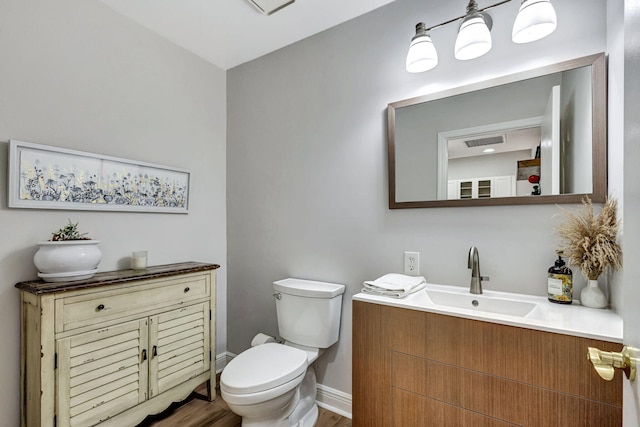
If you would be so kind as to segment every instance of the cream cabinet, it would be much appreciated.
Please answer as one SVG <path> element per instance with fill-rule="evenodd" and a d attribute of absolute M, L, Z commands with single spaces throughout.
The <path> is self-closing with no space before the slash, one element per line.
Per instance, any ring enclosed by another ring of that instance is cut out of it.
<path fill-rule="evenodd" d="M 501 176 L 480 178 L 449 180 L 447 189 L 448 199 L 472 199 L 483 198 L 510 197 L 515 195 L 515 176 Z"/>
<path fill-rule="evenodd" d="M 142 271 L 126 270 L 98 274 L 91 279 L 79 282 L 46 283 L 41 281 L 23 282 L 16 285 L 21 291 L 22 313 L 22 368 L 22 426 L 134 426 L 148 415 L 160 412 L 174 402 L 184 399 L 199 385 L 206 382 L 209 401 L 214 399 L 215 364 L 212 360 L 215 353 L 215 264 L 182 263 L 152 267 Z"/>

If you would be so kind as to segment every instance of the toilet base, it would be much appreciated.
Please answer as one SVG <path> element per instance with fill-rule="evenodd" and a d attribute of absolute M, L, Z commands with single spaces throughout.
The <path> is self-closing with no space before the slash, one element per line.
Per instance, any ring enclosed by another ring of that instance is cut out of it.
<path fill-rule="evenodd" d="M 242 427 L 313 427 L 318 419 L 319 413 L 318 407 L 316 403 L 317 384 L 315 371 L 312 365 L 307 368 L 305 376 L 299 387 L 297 403 L 286 418 L 280 420 L 271 418 L 267 419 L 259 418 L 243 417 L 242 422 Z"/>
<path fill-rule="evenodd" d="M 318 405 L 314 404 L 313 406 L 303 417 L 296 425 L 296 427 L 312 427 L 315 425 L 319 415 Z"/>
<path fill-rule="evenodd" d="M 288 427 L 313 427 L 318 419 L 318 407 L 316 403 L 317 385 L 315 370 L 312 364 L 307 369 L 305 377 L 300 385 L 300 399 L 296 407 L 289 417 L 289 422 Z"/>

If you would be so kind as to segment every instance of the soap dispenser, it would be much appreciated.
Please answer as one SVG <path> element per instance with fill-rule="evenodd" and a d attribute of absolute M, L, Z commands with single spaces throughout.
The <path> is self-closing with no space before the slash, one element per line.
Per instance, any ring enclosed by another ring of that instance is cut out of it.
<path fill-rule="evenodd" d="M 548 271 L 548 279 L 547 283 L 548 289 L 548 298 L 551 302 L 563 304 L 571 304 L 572 302 L 573 285 L 572 280 L 572 271 L 566 266 L 565 262 L 562 258 L 563 253 L 561 250 L 557 250 L 558 259 L 556 260 L 554 265 Z"/>

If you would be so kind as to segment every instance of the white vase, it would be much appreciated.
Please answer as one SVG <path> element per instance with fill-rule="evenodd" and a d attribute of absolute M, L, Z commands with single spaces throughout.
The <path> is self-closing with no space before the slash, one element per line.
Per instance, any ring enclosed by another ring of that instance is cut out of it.
<path fill-rule="evenodd" d="M 98 265 L 102 257 L 102 253 L 97 245 L 101 242 L 98 240 L 71 240 L 67 241 L 46 241 L 38 243 L 39 249 L 34 256 L 34 263 L 39 272 L 38 276 L 46 281 L 53 282 L 79 280 L 83 280 L 92 277 L 97 270 Z"/>
<path fill-rule="evenodd" d="M 598 280 L 588 280 L 588 284 L 582 289 L 580 301 L 582 305 L 587 307 L 594 308 L 606 308 L 608 304 L 607 298 L 603 292 L 598 286 Z"/>

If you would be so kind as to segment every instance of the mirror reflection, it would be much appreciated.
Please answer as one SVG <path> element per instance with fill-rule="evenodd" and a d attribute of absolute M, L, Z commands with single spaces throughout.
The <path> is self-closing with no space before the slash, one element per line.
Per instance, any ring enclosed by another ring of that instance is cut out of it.
<path fill-rule="evenodd" d="M 445 139 L 446 145 L 439 148 L 439 154 L 446 163 L 447 172 L 446 176 L 447 190 L 446 194 L 438 194 L 439 198 L 456 199 L 523 196 L 543 194 L 541 188 L 541 124 L 530 127 L 518 128 L 508 128 L 501 132 L 480 135 L 474 134 Z M 551 186 L 545 186 L 545 191 L 549 192 Z"/>
<path fill-rule="evenodd" d="M 434 96 L 403 101 L 389 105 L 389 149 L 390 207 L 425 207 L 447 205 L 550 203 L 572 202 L 583 194 L 599 196 L 602 186 L 601 165 L 604 161 L 601 147 L 605 145 L 602 118 L 604 97 L 593 91 L 600 85 L 600 73 L 594 73 L 593 61 L 602 55 L 598 55 L 557 65 L 551 73 L 548 68 L 528 73 L 527 79 L 513 76 L 501 82 L 485 82 L 486 87 L 472 90 L 455 90 Z M 594 170 L 600 172 L 594 178 Z"/>

